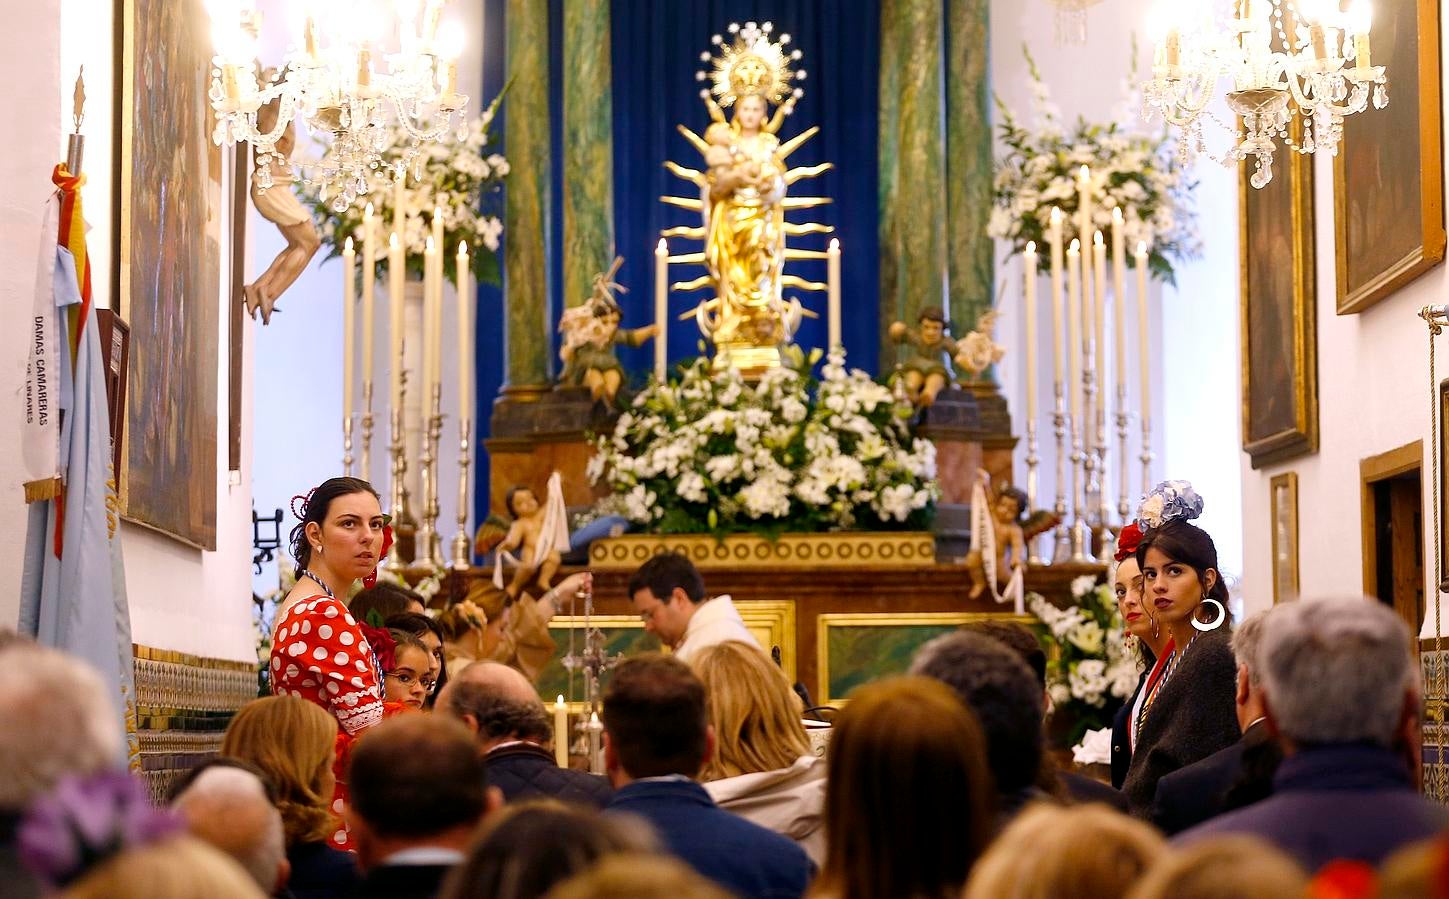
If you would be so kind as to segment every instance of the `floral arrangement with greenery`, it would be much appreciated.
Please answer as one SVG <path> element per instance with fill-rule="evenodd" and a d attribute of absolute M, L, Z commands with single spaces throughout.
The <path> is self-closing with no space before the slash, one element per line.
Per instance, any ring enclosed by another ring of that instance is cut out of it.
<path fill-rule="evenodd" d="M 1030 241 L 1045 249 L 1051 210 L 1058 207 L 1067 219 L 1069 231 L 1079 209 L 1078 176 L 1081 166 L 1088 165 L 1093 185 L 1093 226 L 1109 234 L 1112 206 L 1122 209 L 1129 265 L 1136 265 L 1131 250 L 1140 241 L 1148 242 L 1150 274 L 1174 285 L 1174 264 L 1198 257 L 1201 248 L 1191 196 L 1195 183 L 1188 180 L 1183 164 L 1165 129 L 1157 134 L 1129 131 L 1121 124 L 1136 118 L 1132 111 L 1137 80 L 1135 62 L 1121 110 L 1108 124 L 1089 123 L 1080 117 L 1071 128 L 1065 126 L 1029 49 L 1023 45 L 1033 96 L 1034 123 L 1027 128 L 997 95 L 1000 137 L 1005 153 L 996 166 L 994 206 L 988 223 L 988 235 L 1009 242 L 1013 253 L 1021 253 Z"/>
<path fill-rule="evenodd" d="M 464 127 L 415 151 L 403 192 L 403 204 L 408 213 L 402 237 L 409 273 L 421 278 L 433 209 L 441 209 L 444 229 L 444 274 L 456 285 L 456 254 L 461 241 L 467 240 L 472 274 L 481 283 L 499 284 L 498 253 L 503 226 L 501 218 L 487 201 L 497 195 L 511 167 L 503 155 L 490 151 L 490 126 L 506 88 L 481 115 L 470 118 Z M 299 194 L 311 208 L 330 259 L 341 255 L 346 237 L 351 235 L 359 252 L 364 207 L 369 201 L 385 226 L 377 251 L 379 269 L 385 269 L 387 261 L 387 236 L 395 215 L 394 173 L 413 140 L 400 125 L 392 125 L 388 131 L 389 143 L 382 153 L 383 164 L 370 174 L 367 197 L 337 213 L 328 197 Z"/>
<path fill-rule="evenodd" d="M 846 370 L 843 351 L 830 354 L 817 382 L 807 373 L 820 356 L 818 350 L 808 358 L 768 371 L 756 384 L 748 384 L 737 370 L 714 371 L 706 357 L 684 367 L 679 381 L 662 384 L 652 381 L 618 420 L 612 433 L 600 436 L 588 472 L 593 483 L 604 482 L 614 491 L 600 506 L 656 533 L 759 533 L 774 535 L 789 531 L 921 529 L 928 526 L 937 496 L 935 447 L 930 441 L 913 437 L 908 424 L 911 406 L 861 370 Z"/>
<path fill-rule="evenodd" d="M 1053 714 L 1070 745 L 1077 743 L 1089 731 L 1111 726 L 1116 711 L 1135 691 L 1140 674 L 1139 657 L 1124 644 L 1125 627 L 1110 585 L 1088 574 L 1072 580 L 1071 589 L 1075 605 L 1061 610 L 1035 592 L 1027 595 L 1028 610 L 1046 625 L 1048 638 L 1055 650 L 1049 653 L 1047 679 Z"/>

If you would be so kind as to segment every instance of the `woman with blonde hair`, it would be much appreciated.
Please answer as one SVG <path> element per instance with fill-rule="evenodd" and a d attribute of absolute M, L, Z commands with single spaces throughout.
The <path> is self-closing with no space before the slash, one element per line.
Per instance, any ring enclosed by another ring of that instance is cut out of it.
<path fill-rule="evenodd" d="M 706 689 L 711 724 L 716 738 L 715 751 L 699 777 L 714 800 L 722 808 L 796 841 L 817 866 L 825 857 L 824 810 L 827 765 L 812 753 L 801 719 L 803 708 L 784 673 L 758 647 L 732 640 L 700 649 L 689 662 Z"/>
<path fill-rule="evenodd" d="M 973 864 L 989 842 L 995 817 L 994 788 L 987 762 L 986 741 L 975 717 L 946 685 L 925 677 L 895 677 L 859 688 L 837 720 L 830 746 L 826 809 L 827 858 L 809 896 L 833 899 L 939 899 L 959 897 Z"/>
<path fill-rule="evenodd" d="M 1161 856 L 1131 892 L 1126 894 L 1131 899 L 1276 899 L 1303 895 L 1310 879 L 1295 860 L 1268 842 L 1254 837 L 1236 835 L 1207 839 L 1180 851 Z"/>
<path fill-rule="evenodd" d="M 360 879 L 352 855 L 327 845 L 341 828 L 337 809 L 330 807 L 334 794 L 334 758 L 339 735 L 335 720 L 318 706 L 295 696 L 275 696 L 254 700 L 243 707 L 232 720 L 224 736 L 220 754 L 244 760 L 260 768 L 275 789 L 286 836 L 287 856 L 293 870 L 287 888 L 298 899 L 323 899 L 345 896 Z"/>
<path fill-rule="evenodd" d="M 586 571 L 568 576 L 556 586 L 548 589 L 537 601 L 524 592 L 515 600 L 488 581 L 480 580 L 473 585 L 465 599 L 483 614 L 483 632 L 478 642 L 476 659 L 496 661 L 518 669 L 534 682 L 555 653 L 557 646 L 548 629 L 548 623 L 578 592 L 592 589 L 592 575 Z"/>
<path fill-rule="evenodd" d="M 1001 834 L 974 867 L 964 899 L 1089 899 L 1123 896 L 1159 856 L 1168 851 L 1163 839 L 1152 827 L 1101 805 L 1063 807 L 1042 803 L 1026 808 Z"/>

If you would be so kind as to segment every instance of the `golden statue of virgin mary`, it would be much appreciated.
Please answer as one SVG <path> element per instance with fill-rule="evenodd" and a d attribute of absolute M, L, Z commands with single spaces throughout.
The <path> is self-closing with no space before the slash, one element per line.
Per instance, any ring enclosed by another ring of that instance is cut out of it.
<path fill-rule="evenodd" d="M 663 202 L 702 212 L 703 226 L 668 229 L 663 235 L 704 240 L 703 252 L 671 257 L 671 262 L 704 264 L 707 274 L 695 280 L 671 285 L 675 291 L 712 287 L 716 296 L 700 303 L 692 314 L 716 348 L 715 367 L 735 366 L 749 377 L 780 364 L 779 347 L 791 340 L 804 311 L 798 299 L 784 300 L 783 287 L 825 291 L 827 286 L 783 273 L 788 259 L 825 258 L 823 252 L 786 249 L 786 236 L 834 231 L 821 223 L 786 223 L 787 210 L 825 205 L 826 197 L 787 197 L 789 185 L 829 170 L 830 163 L 788 170 L 786 158 L 819 130 L 816 126 L 781 144 L 776 134 L 803 92 L 791 83 L 805 78 L 805 71 L 790 68 L 801 52 L 788 50 L 789 34 L 771 39 L 772 24 L 731 24 L 729 44 L 718 34 L 713 39 L 720 55 L 702 54 L 702 60 L 713 64 L 712 72 L 698 72 L 699 79 L 712 84 L 700 92 L 712 120 L 702 137 L 681 125 L 679 129 L 704 157 L 704 172 L 665 162 L 670 172 L 700 187 L 699 198 L 663 197 Z M 734 107 L 727 121 L 724 110 Z"/>

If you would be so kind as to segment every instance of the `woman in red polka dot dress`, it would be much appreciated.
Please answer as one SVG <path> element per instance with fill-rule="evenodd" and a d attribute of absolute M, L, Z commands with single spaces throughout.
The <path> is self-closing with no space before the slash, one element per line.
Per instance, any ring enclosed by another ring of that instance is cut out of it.
<path fill-rule="evenodd" d="M 376 492 L 367 481 L 353 478 L 331 478 L 292 506 L 300 524 L 291 533 L 291 547 L 297 566 L 297 582 L 280 606 L 272 638 L 270 670 L 273 693 L 298 696 L 321 706 L 338 721 L 336 810 L 346 798 L 345 774 L 351 744 L 363 731 L 381 721 L 385 714 L 381 676 L 374 653 L 357 621 L 347 611 L 345 601 L 357 579 L 372 580 L 387 548 L 386 522 Z M 342 848 L 349 848 L 346 834 L 340 823 L 332 842 Z"/>

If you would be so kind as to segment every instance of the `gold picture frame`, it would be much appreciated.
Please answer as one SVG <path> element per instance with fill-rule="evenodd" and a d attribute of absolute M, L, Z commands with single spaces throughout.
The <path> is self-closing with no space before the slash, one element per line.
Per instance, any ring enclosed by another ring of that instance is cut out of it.
<path fill-rule="evenodd" d="M 860 672 L 861 683 L 881 677 L 903 672 L 911 659 L 899 657 L 908 650 L 911 654 L 928 640 L 966 624 L 989 620 L 1006 621 L 1025 625 L 1035 630 L 1041 628 L 1041 622 L 1033 616 L 1008 613 L 929 612 L 925 613 L 824 613 L 817 616 L 817 666 L 818 694 L 815 701 L 820 705 L 839 705 L 846 701 L 844 689 L 838 696 L 833 689 L 834 681 L 831 675 L 831 631 L 851 629 L 916 629 L 923 632 L 912 636 L 922 639 L 901 642 L 893 651 L 887 640 L 879 640 L 877 634 L 865 634 L 876 669 Z"/>
<path fill-rule="evenodd" d="M 1389 104 L 1383 109 L 1370 108 L 1344 119 L 1342 142 L 1334 159 L 1334 183 L 1337 314 L 1362 313 L 1445 260 L 1446 237 L 1443 207 L 1443 160 L 1439 0 L 1377 0 L 1373 22 L 1374 62 L 1387 67 Z"/>
<path fill-rule="evenodd" d="M 1296 472 L 1286 472 L 1270 478 L 1270 503 L 1273 604 L 1297 598 L 1299 594 L 1298 479 Z"/>
<path fill-rule="evenodd" d="M 1279 174 L 1261 190 L 1249 186 L 1251 161 L 1239 165 L 1241 371 L 1243 447 L 1254 469 L 1318 451 L 1319 425 L 1316 336 L 1316 297 L 1312 159 L 1285 148 Z M 1289 130 L 1296 142 L 1303 138 L 1301 118 L 1295 118 Z"/>
<path fill-rule="evenodd" d="M 116 96 L 113 217 L 116 237 L 112 285 L 114 305 L 131 329 L 123 465 L 118 475 L 121 513 L 126 519 L 203 550 L 215 550 L 218 500 L 218 399 L 223 188 L 223 155 L 210 139 L 214 123 L 208 95 L 210 64 L 209 20 L 201 0 L 116 0 Z"/>

